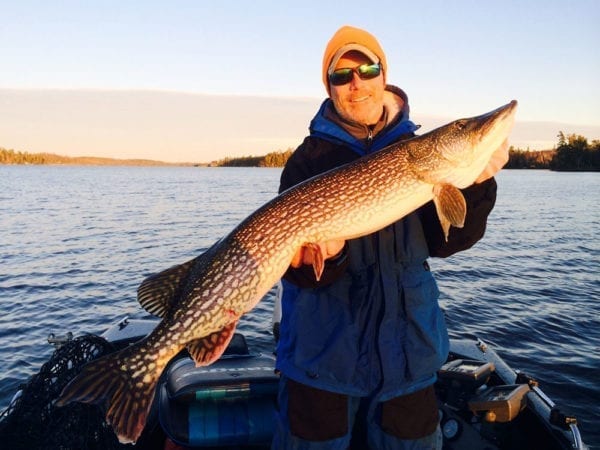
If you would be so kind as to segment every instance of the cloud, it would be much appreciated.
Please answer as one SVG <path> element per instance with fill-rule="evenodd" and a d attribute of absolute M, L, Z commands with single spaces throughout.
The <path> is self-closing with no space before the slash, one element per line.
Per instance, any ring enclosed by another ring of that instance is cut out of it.
<path fill-rule="evenodd" d="M 309 121 L 320 102 L 315 99 L 221 96 L 159 91 L 41 90 L 0 90 L 0 146 L 33 153 L 47 152 L 70 156 L 96 156 L 126 158 L 144 158 L 169 161 L 207 162 L 227 156 L 258 155 L 298 145 L 306 133 Z"/>
<path fill-rule="evenodd" d="M 229 156 L 260 155 L 297 146 L 308 132 L 308 126 L 322 99 L 307 98 L 209 95 L 166 91 L 124 90 L 28 90 L 0 89 L 0 147 L 33 153 L 47 152 L 70 156 L 94 156 L 124 158 L 140 158 L 174 162 L 209 162 Z M 555 145 L 559 131 L 584 135 L 590 139 L 600 139 L 600 126 L 581 126 L 548 122 L 517 122 L 510 143 L 520 148 L 545 149 Z M 414 121 L 423 125 L 421 133 L 455 119 L 413 114 Z"/>

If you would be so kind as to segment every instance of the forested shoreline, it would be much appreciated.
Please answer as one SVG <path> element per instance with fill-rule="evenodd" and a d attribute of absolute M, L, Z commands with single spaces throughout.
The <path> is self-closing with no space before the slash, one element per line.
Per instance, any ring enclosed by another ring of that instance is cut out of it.
<path fill-rule="evenodd" d="M 116 165 L 139 166 L 198 166 L 221 167 L 283 167 L 293 152 L 292 148 L 282 151 L 271 152 L 261 156 L 251 156 L 226 158 L 208 163 L 171 163 L 141 159 L 118 159 L 94 157 L 70 157 L 47 153 L 31 153 L 5 149 L 0 146 L 0 164 L 63 165 Z M 600 171 L 600 140 L 593 140 L 590 144 L 584 136 L 574 134 L 566 135 L 559 131 L 557 146 L 552 150 L 526 150 L 510 147 L 509 153 L 510 157 L 506 169 L 545 169 L 557 171 Z"/>
<path fill-rule="evenodd" d="M 547 169 L 557 171 L 600 171 L 600 140 L 594 140 L 589 144 L 587 138 L 576 134 L 566 135 L 559 131 L 557 147 L 553 150 L 533 151 L 517 149 L 511 147 L 509 151 L 510 157 L 506 169 Z"/>

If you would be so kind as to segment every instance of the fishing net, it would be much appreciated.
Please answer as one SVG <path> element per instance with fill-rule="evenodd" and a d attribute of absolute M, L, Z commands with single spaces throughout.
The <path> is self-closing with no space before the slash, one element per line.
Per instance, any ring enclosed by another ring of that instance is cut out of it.
<path fill-rule="evenodd" d="M 84 364 L 90 361 L 113 351 L 113 346 L 100 336 L 86 335 L 69 341 L 56 350 L 51 357 L 42 367 L 39 373 L 35 375 L 26 383 L 20 386 L 20 394 L 0 416 L 0 447 L 14 449 L 117 449 L 128 448 L 119 443 L 112 430 L 105 422 L 101 410 L 95 405 L 72 403 L 63 407 L 55 407 L 55 402 L 64 387 L 81 369 Z"/>

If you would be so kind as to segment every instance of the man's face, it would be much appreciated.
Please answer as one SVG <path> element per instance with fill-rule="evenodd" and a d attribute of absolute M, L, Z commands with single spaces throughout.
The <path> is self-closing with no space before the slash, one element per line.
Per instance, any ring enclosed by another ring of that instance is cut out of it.
<path fill-rule="evenodd" d="M 367 125 L 374 125 L 380 118 L 383 111 L 383 98 L 385 87 L 383 72 L 378 76 L 372 79 L 362 80 L 355 71 L 352 80 L 346 84 L 337 86 L 330 84 L 330 96 L 339 115 L 345 119 Z M 350 51 L 341 57 L 336 65 L 335 69 L 350 68 L 354 68 L 364 64 L 371 64 L 372 62 L 362 53 L 355 51 Z"/>

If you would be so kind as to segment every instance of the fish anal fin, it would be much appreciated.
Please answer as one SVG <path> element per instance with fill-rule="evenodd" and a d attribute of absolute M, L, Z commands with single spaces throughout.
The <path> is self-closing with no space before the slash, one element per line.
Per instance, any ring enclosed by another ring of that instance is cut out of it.
<path fill-rule="evenodd" d="M 448 238 L 450 226 L 462 228 L 466 217 L 466 202 L 462 193 L 459 189 L 449 184 L 440 184 L 434 186 L 434 202 L 436 209 L 444 235 L 446 242 Z"/>
<path fill-rule="evenodd" d="M 137 293 L 138 301 L 145 310 L 152 314 L 162 318 L 173 305 L 175 303 L 177 294 L 182 284 L 186 280 L 191 269 L 197 261 L 202 255 L 182 264 L 174 266 L 161 272 L 150 276 L 143 281 L 138 288 Z"/>
<path fill-rule="evenodd" d="M 194 361 L 197 367 L 209 365 L 219 359 L 226 349 L 232 338 L 236 329 L 237 321 L 233 321 L 222 329 L 212 333 L 202 338 L 191 341 L 186 346 L 187 350 Z"/>

